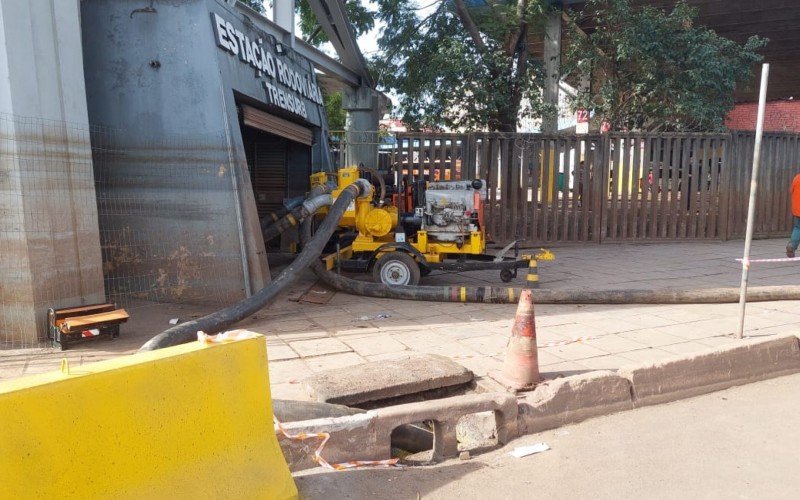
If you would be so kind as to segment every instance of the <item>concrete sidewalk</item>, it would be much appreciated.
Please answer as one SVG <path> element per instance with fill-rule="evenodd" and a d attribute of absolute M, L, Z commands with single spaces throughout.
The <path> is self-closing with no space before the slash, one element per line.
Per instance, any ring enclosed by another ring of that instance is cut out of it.
<path fill-rule="evenodd" d="M 481 376 L 500 367 L 516 306 L 510 305 L 430 303 L 366 298 L 337 293 L 327 305 L 300 303 L 295 299 L 313 284 L 313 276 L 307 275 L 274 304 L 240 326 L 266 335 L 269 349 L 271 379 L 274 398 L 306 399 L 297 381 L 317 371 L 427 352 L 451 357 Z M 598 369 L 616 369 L 626 364 L 655 361 L 677 354 L 687 354 L 737 342 L 731 335 L 737 328 L 737 304 L 706 305 L 542 305 L 536 307 L 540 365 L 546 377 L 575 374 Z M 540 263 L 541 287 L 559 289 L 648 289 L 667 288 L 738 287 L 742 267 L 735 259 L 741 257 L 743 241 L 719 243 L 611 244 L 553 248 L 557 260 Z M 175 311 L 164 306 L 149 309 L 147 328 L 136 328 L 135 317 L 123 330 L 123 343 L 98 342 L 77 346 L 65 354 L 75 364 L 131 352 L 152 335 L 169 326 L 166 319 L 179 316 L 187 320 L 187 310 Z M 800 303 L 787 301 L 750 304 L 746 325 L 748 338 L 800 332 Z M 56 369 L 64 354 L 50 350 L 0 351 L 0 378 Z M 751 286 L 800 284 L 800 265 L 793 263 L 752 264 Z M 424 284 L 464 283 L 501 284 L 496 272 L 439 275 L 426 278 Z M 751 258 L 772 258 L 784 256 L 785 240 L 755 240 Z M 519 287 L 525 282 L 522 273 L 515 283 Z"/>

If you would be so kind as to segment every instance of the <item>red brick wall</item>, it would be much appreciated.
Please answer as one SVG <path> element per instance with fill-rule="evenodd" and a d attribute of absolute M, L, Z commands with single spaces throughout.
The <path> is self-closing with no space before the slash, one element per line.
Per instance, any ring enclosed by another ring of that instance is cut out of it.
<path fill-rule="evenodd" d="M 800 100 L 769 101 L 766 106 L 764 130 L 774 132 L 800 132 Z M 725 120 L 729 129 L 738 130 L 755 130 L 758 104 L 754 103 L 743 103 L 737 104 Z"/>

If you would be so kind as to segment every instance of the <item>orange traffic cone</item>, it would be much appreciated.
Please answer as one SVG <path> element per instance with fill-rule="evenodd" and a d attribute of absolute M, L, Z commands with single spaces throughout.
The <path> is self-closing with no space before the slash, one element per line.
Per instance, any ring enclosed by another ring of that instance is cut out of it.
<path fill-rule="evenodd" d="M 531 290 L 525 289 L 521 294 L 502 371 L 494 377 L 508 388 L 515 390 L 529 389 L 536 385 L 540 380 L 535 324 L 534 304 Z"/>

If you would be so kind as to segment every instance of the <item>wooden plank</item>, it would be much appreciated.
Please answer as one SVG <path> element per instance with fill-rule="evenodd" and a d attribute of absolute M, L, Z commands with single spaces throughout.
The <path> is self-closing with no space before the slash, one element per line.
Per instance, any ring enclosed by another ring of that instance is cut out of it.
<path fill-rule="evenodd" d="M 71 315 L 85 315 L 88 313 L 95 313 L 111 311 L 116 308 L 114 304 L 110 303 L 99 303 L 101 304 L 96 304 L 81 306 L 64 308 L 60 309 L 55 309 L 55 318 L 59 319 L 67 317 Z"/>
<path fill-rule="evenodd" d="M 530 232 L 530 222 L 532 214 L 532 208 L 529 199 L 529 194 L 531 179 L 528 166 L 530 161 L 531 149 L 531 142 L 522 140 L 521 142 L 520 159 L 520 174 L 521 178 L 520 195 L 520 237 L 527 243 L 533 243 Z"/>
<path fill-rule="evenodd" d="M 778 202 L 776 208 L 776 215 L 778 219 L 778 230 L 788 235 L 786 214 L 788 204 L 791 179 L 788 179 L 788 174 L 791 163 L 790 164 L 792 142 L 792 138 L 788 136 L 783 138 L 781 150 L 781 161 L 775 196 Z"/>
<path fill-rule="evenodd" d="M 322 305 L 328 304 L 336 293 L 336 291 L 319 282 L 316 282 L 311 286 L 298 298 L 297 302 L 302 303 L 308 303 Z"/>
<path fill-rule="evenodd" d="M 644 135 L 644 150 L 641 160 L 642 167 L 641 174 L 643 186 L 642 191 L 641 200 L 639 208 L 639 237 L 643 239 L 649 239 L 651 236 L 649 230 L 649 222 L 650 206 L 653 202 L 652 187 L 650 184 L 650 156 L 653 150 L 653 139 Z"/>
<path fill-rule="evenodd" d="M 691 184 L 697 181 L 697 177 L 691 177 L 691 168 L 689 154 L 693 139 L 689 137 L 683 139 L 681 146 L 681 161 L 680 166 L 681 178 L 681 198 L 677 207 L 679 211 L 678 218 L 677 238 L 686 238 L 689 228 L 689 205 L 691 201 L 693 188 Z"/>
<path fill-rule="evenodd" d="M 678 238 L 678 217 L 681 212 L 681 190 L 687 183 L 681 182 L 686 180 L 685 176 L 680 178 L 682 167 L 681 163 L 682 159 L 682 150 L 684 141 L 682 137 L 677 137 L 673 143 L 672 156 L 672 173 L 673 177 L 672 188 L 670 195 L 670 221 L 668 237 L 673 239 Z"/>
<path fill-rule="evenodd" d="M 467 155 L 466 143 L 464 140 L 463 136 L 457 136 L 454 140 L 456 145 L 457 157 L 452 167 L 455 169 L 455 180 L 463 180 L 468 178 L 467 173 L 467 167 L 465 163 L 466 153 Z"/>
<path fill-rule="evenodd" d="M 620 158 L 620 140 L 618 136 L 613 136 L 611 139 L 612 148 L 611 153 L 611 165 L 609 170 L 609 174 L 611 178 L 611 188 L 608 196 L 610 203 L 609 224 L 607 237 L 611 240 L 619 240 L 618 227 L 618 203 L 621 173 Z"/>
<path fill-rule="evenodd" d="M 652 155 L 649 160 L 652 173 L 652 182 L 650 195 L 651 197 L 648 210 L 649 218 L 648 223 L 650 227 L 649 236 L 650 239 L 656 239 L 658 235 L 658 226 L 660 195 L 660 179 L 661 173 L 660 162 L 660 158 L 662 146 L 662 141 L 659 137 L 655 136 L 650 138 Z"/>
<path fill-rule="evenodd" d="M 500 201 L 498 206 L 499 212 L 499 220 L 498 233 L 503 242 L 509 242 L 508 226 L 510 194 L 508 189 L 509 185 L 509 157 L 508 150 L 509 142 L 505 137 L 499 138 L 499 157 L 498 170 L 500 174 L 498 182 Z"/>
<path fill-rule="evenodd" d="M 730 157 L 732 144 L 733 140 L 730 134 L 722 140 L 722 147 L 720 153 L 719 167 L 715 169 L 717 186 L 714 191 L 716 203 L 716 227 L 715 234 L 717 238 L 724 240 L 728 239 L 728 212 L 726 204 L 727 200 L 727 196 L 730 180 L 725 178 L 726 172 L 730 166 Z"/>
<path fill-rule="evenodd" d="M 430 149 L 431 139 L 426 136 L 422 136 L 420 139 L 419 155 L 420 161 L 420 168 L 418 174 L 418 180 L 428 180 L 428 176 L 426 176 L 426 171 L 430 173 Z"/>
<path fill-rule="evenodd" d="M 463 144 L 458 137 L 452 137 L 451 143 L 450 174 L 450 180 L 462 180 L 464 166 L 462 153 L 463 148 Z"/>
<path fill-rule="evenodd" d="M 741 177 L 741 165 L 743 164 L 742 153 L 744 150 L 744 139 L 743 134 L 736 133 L 736 142 L 732 149 L 732 153 L 729 160 L 730 167 L 732 167 L 729 174 L 730 178 L 728 194 L 728 201 L 724 206 L 728 212 L 727 229 L 727 238 L 730 239 L 737 236 L 736 206 L 738 202 L 740 175 Z"/>
<path fill-rule="evenodd" d="M 550 157 L 552 148 L 550 139 L 546 138 L 543 140 L 542 155 L 542 167 L 541 171 L 542 187 L 542 229 L 542 241 L 547 242 L 551 241 L 550 218 L 552 199 L 552 190 L 550 185 L 552 177 L 550 165 Z"/>
<path fill-rule="evenodd" d="M 688 170 L 683 168 L 682 161 L 682 148 L 685 141 L 680 137 L 673 134 L 674 138 L 672 143 L 670 152 L 671 158 L 670 169 L 672 177 L 670 185 L 668 221 L 667 238 L 674 239 L 680 238 L 678 218 L 681 213 L 681 205 L 686 198 L 682 196 L 682 191 L 688 184 L 685 182 L 688 174 Z"/>
<path fill-rule="evenodd" d="M 569 204 L 571 200 L 569 185 L 569 177 L 571 174 L 571 162 L 570 158 L 571 152 L 570 150 L 571 140 L 568 136 L 567 138 L 560 140 L 560 148 L 562 152 L 560 162 L 561 168 L 563 171 L 560 177 L 562 182 L 559 196 L 560 200 L 561 222 L 559 226 L 559 236 L 558 241 L 569 241 Z"/>
<path fill-rule="evenodd" d="M 620 138 L 620 140 L 614 143 L 619 146 L 619 152 L 618 157 L 620 170 L 619 187 L 620 206 L 619 215 L 619 235 L 620 239 L 624 240 L 628 238 L 629 219 L 629 210 L 630 172 L 630 149 L 629 136 L 626 134 Z"/>
<path fill-rule="evenodd" d="M 457 156 L 457 149 L 456 138 L 452 136 L 443 137 L 443 151 L 439 151 L 439 161 L 441 170 L 439 173 L 441 180 L 457 180 L 456 175 L 455 163 Z"/>
<path fill-rule="evenodd" d="M 767 177 L 769 181 L 766 187 L 767 191 L 766 198 L 767 196 L 768 216 L 768 225 L 769 235 L 777 235 L 779 228 L 780 215 L 778 210 L 779 206 L 776 202 L 779 198 L 783 197 L 780 192 L 780 180 L 778 176 L 780 171 L 780 160 L 783 138 L 780 136 L 774 136 L 772 143 L 772 160 L 769 166 Z"/>
<path fill-rule="evenodd" d="M 662 156 L 662 163 L 661 179 L 663 186 L 660 193 L 660 200 L 659 204 L 660 212 L 659 223 L 660 227 L 659 234 L 660 238 L 668 238 L 668 228 L 670 224 L 669 216 L 670 200 L 670 186 L 672 171 L 672 159 L 673 139 L 668 137 L 663 139 Z"/>
<path fill-rule="evenodd" d="M 782 175 L 779 190 L 783 191 L 780 197 L 781 202 L 779 210 L 780 224 L 779 229 L 787 233 L 790 226 L 790 219 L 787 218 L 787 215 L 790 211 L 789 201 L 790 197 L 788 194 L 792 180 L 790 174 L 792 166 L 796 164 L 792 161 L 793 157 L 794 137 L 786 137 L 784 141 L 783 164 L 781 170 Z"/>
<path fill-rule="evenodd" d="M 796 165 L 794 156 L 795 138 L 791 136 L 785 138 L 783 166 L 782 171 L 782 180 L 780 188 L 783 190 L 781 198 L 780 217 L 781 223 L 779 227 L 783 231 L 788 234 L 791 227 L 791 220 L 788 216 L 791 210 L 789 202 L 790 198 L 789 191 L 792 179 L 791 173 L 794 165 Z"/>
<path fill-rule="evenodd" d="M 709 163 L 705 165 L 702 173 L 702 177 L 700 205 L 701 218 L 699 232 L 701 238 L 716 238 L 716 225 L 717 211 L 716 196 L 715 192 L 716 186 L 716 177 L 720 162 L 720 149 L 722 145 L 722 140 L 718 138 L 712 138 L 710 141 L 710 151 L 712 152 Z"/>
<path fill-rule="evenodd" d="M 489 232 L 493 241 L 499 241 L 496 236 L 497 230 L 497 225 L 496 221 L 497 213 L 497 163 L 495 159 L 497 151 L 497 145 L 495 139 L 487 135 L 483 138 L 486 142 L 484 149 L 486 156 L 486 169 L 487 173 L 486 180 L 486 184 L 488 203 L 486 214 L 486 223 L 489 228 Z"/>
<path fill-rule="evenodd" d="M 580 176 L 581 182 L 579 187 L 580 209 L 580 241 L 586 242 L 590 241 L 589 223 L 589 207 L 591 203 L 591 194 L 592 190 L 590 168 L 592 163 L 591 159 L 593 154 L 592 145 L 597 141 L 593 138 L 585 138 L 583 145 L 583 159 L 578 166 L 581 172 Z"/>
<path fill-rule="evenodd" d="M 99 324 L 111 322 L 124 322 L 128 320 L 129 316 L 125 309 L 118 309 L 113 311 L 103 313 L 81 316 L 77 316 L 66 318 L 61 325 L 66 324 L 69 330 L 74 331 L 79 328 L 91 327 Z"/>
<path fill-rule="evenodd" d="M 586 143 L 585 138 L 573 137 L 572 142 L 571 174 L 572 184 L 570 191 L 571 204 L 570 225 L 571 228 L 570 241 L 581 241 L 579 230 L 580 228 L 580 212 L 579 208 L 580 200 L 580 181 L 582 173 L 581 158 Z"/>
<path fill-rule="evenodd" d="M 520 149 L 519 138 L 508 139 L 510 156 L 508 160 L 508 185 L 510 197 L 509 202 L 509 218 L 508 222 L 509 230 L 508 234 L 509 240 L 519 239 L 520 234 L 518 225 L 520 221 L 520 178 L 521 172 L 519 155 Z"/>
<path fill-rule="evenodd" d="M 765 191 L 764 195 L 765 201 L 766 230 L 768 235 L 772 235 L 777 232 L 779 219 L 777 202 L 781 196 L 778 194 L 779 186 L 779 180 L 777 177 L 780 171 L 780 160 L 781 136 L 773 136 L 770 144 L 771 152 L 769 161 L 766 165 L 762 164 L 762 171 L 767 182 L 764 185 Z"/>
<path fill-rule="evenodd" d="M 468 149 L 469 152 L 467 160 L 470 171 L 472 176 L 471 178 L 480 178 L 479 172 L 477 164 L 477 146 L 476 137 L 474 133 L 470 133 L 467 137 Z"/>
<path fill-rule="evenodd" d="M 563 205 L 561 202 L 561 189 L 559 189 L 558 181 L 563 168 L 563 158 L 564 144 L 558 137 L 554 137 L 552 143 L 554 155 L 554 162 L 551 197 L 552 201 L 551 208 L 552 222 L 551 235 L 552 241 L 556 242 L 560 240 L 561 209 Z"/>
<path fill-rule="evenodd" d="M 631 238 L 642 240 L 643 236 L 640 232 L 639 219 L 642 195 L 643 191 L 641 188 L 643 186 L 642 182 L 641 153 L 641 136 L 637 134 L 632 137 L 633 142 L 631 146 L 633 149 L 631 168 L 632 181 L 631 196 L 631 227 L 630 232 Z"/>
<path fill-rule="evenodd" d="M 699 200 L 702 183 L 701 177 L 706 168 L 708 160 L 708 149 L 710 145 L 707 139 L 698 137 L 693 139 L 687 139 L 684 146 L 683 165 L 685 170 L 689 175 L 685 184 L 683 192 L 687 194 L 687 198 L 681 203 L 684 225 L 687 231 L 682 234 L 686 237 L 698 238 L 700 222 L 706 217 L 704 213 L 698 214 L 700 204 Z M 690 158 L 690 147 L 695 148 Z"/>
<path fill-rule="evenodd" d="M 715 139 L 710 138 L 706 139 L 698 139 L 694 152 L 695 163 L 694 167 L 698 177 L 697 190 L 697 215 L 693 225 L 694 229 L 693 235 L 698 238 L 707 238 L 714 235 L 706 235 L 706 228 L 710 227 L 713 216 L 709 206 L 709 202 L 714 192 L 711 187 L 711 183 L 717 169 L 717 163 L 713 160 L 717 157 L 713 149 L 718 143 Z"/>
<path fill-rule="evenodd" d="M 408 183 L 411 184 L 414 179 L 413 168 L 414 170 L 414 139 L 411 135 L 408 138 L 407 152 L 408 156 L 407 169 L 407 173 L 406 178 Z M 409 210 L 413 207 L 407 207 Z"/>
<path fill-rule="evenodd" d="M 535 138 L 532 143 L 530 163 L 531 167 L 529 174 L 531 177 L 531 216 L 530 237 L 531 241 L 543 241 L 542 234 L 540 227 L 541 211 L 539 206 L 541 199 L 541 175 L 542 163 L 541 159 L 542 149 L 541 139 Z"/>
<path fill-rule="evenodd" d="M 729 204 L 732 187 L 732 169 L 734 168 L 730 159 L 732 155 L 728 153 L 736 147 L 735 134 L 729 134 L 722 152 L 721 165 L 718 180 L 718 186 L 716 192 L 716 198 L 718 201 L 718 227 L 717 234 L 721 240 L 726 241 L 730 238 L 729 230 Z"/>
<path fill-rule="evenodd" d="M 444 146 L 445 138 L 438 135 L 434 135 L 430 137 L 430 145 L 429 169 L 428 180 L 432 182 L 437 179 L 438 171 L 440 167 L 439 159 L 441 150 Z"/>
<path fill-rule="evenodd" d="M 499 140 L 495 137 L 491 137 L 489 147 L 489 169 L 491 182 L 490 187 L 490 204 L 491 210 L 490 215 L 492 234 L 495 242 L 502 241 L 502 236 L 498 222 L 499 217 L 498 215 L 499 209 L 497 205 L 498 201 L 499 175 L 499 165 L 498 161 L 499 147 Z"/>
<path fill-rule="evenodd" d="M 759 170 L 758 187 L 756 218 L 757 224 L 753 235 L 760 235 L 765 236 L 770 234 L 771 222 L 771 200 L 767 199 L 768 195 L 771 190 L 771 180 L 774 163 L 774 136 L 765 135 L 762 145 L 761 165 Z"/>
<path fill-rule="evenodd" d="M 610 200 L 609 187 L 611 172 L 611 145 L 612 139 L 609 133 L 603 137 L 601 152 L 599 159 L 598 174 L 597 178 L 598 184 L 594 192 L 597 196 L 596 206 L 598 207 L 598 213 L 596 221 L 599 221 L 598 230 L 598 234 L 596 238 L 597 244 L 608 239 L 608 219 L 610 208 L 608 201 Z"/>

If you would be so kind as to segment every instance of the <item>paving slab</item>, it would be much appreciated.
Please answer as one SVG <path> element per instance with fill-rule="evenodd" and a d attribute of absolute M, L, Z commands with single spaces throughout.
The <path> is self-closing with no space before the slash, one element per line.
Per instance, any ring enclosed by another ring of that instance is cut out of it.
<path fill-rule="evenodd" d="M 459 364 L 443 356 L 428 355 L 408 357 L 391 361 L 381 361 L 365 363 L 353 368 L 327 370 L 303 380 L 303 385 L 315 401 L 348 405 L 355 405 L 429 391 L 435 389 L 456 386 L 468 383 L 474 378 L 472 372 Z"/>
<path fill-rule="evenodd" d="M 503 360 L 498 348 L 509 335 L 516 307 L 508 304 L 431 303 L 357 297 L 337 292 L 327 305 L 297 304 L 288 293 L 238 326 L 266 334 L 274 398 L 310 399 L 295 382 L 322 370 L 351 367 L 371 361 L 391 360 L 432 351 L 473 369 L 479 377 Z M 735 345 L 743 342 L 730 336 L 737 324 L 738 304 L 668 305 L 540 305 L 536 306 L 540 367 L 547 373 L 574 373 L 601 368 L 615 370 L 631 362 L 657 361 L 679 354 L 691 354 L 711 347 Z M 741 267 L 734 259 L 741 257 L 742 241 L 582 245 L 551 247 L 557 260 L 540 263 L 541 287 L 555 289 L 664 289 L 684 280 L 704 286 L 739 286 Z M 123 328 L 120 341 L 87 342 L 62 353 L 48 348 L 0 351 L 0 380 L 57 369 L 64 357 L 74 365 L 129 354 L 167 326 L 169 318 L 184 317 L 214 310 L 169 304 L 140 303 L 127 306 L 132 318 Z M 800 333 L 800 300 L 748 304 L 745 337 L 752 339 Z M 800 264 L 754 264 L 750 271 L 751 286 L 800 283 Z M 426 276 L 424 284 L 472 282 L 499 285 L 496 272 Z M 780 257 L 785 247 L 785 240 L 754 240 L 752 257 Z M 314 283 L 314 276 L 306 272 L 292 289 L 305 291 Z M 566 343 L 561 352 L 543 346 L 555 342 Z M 525 283 L 522 275 L 512 284 L 519 286 Z M 389 318 L 377 319 L 379 314 L 387 314 Z"/>

